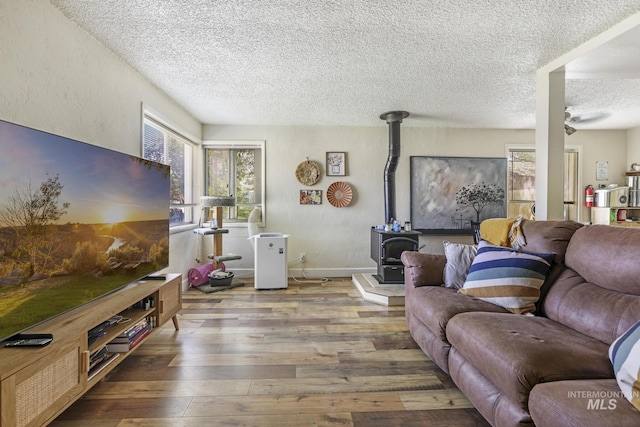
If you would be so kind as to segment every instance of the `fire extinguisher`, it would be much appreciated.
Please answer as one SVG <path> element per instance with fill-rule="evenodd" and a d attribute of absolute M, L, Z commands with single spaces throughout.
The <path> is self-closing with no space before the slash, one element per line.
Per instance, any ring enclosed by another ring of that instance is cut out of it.
<path fill-rule="evenodd" d="M 585 189 L 585 203 L 586 207 L 593 207 L 594 205 L 594 187 L 591 185 L 587 185 Z"/>

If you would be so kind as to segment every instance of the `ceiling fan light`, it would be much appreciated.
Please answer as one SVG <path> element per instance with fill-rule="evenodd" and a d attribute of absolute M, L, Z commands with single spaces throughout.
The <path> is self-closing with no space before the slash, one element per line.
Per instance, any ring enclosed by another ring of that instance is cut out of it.
<path fill-rule="evenodd" d="M 567 135 L 571 135 L 576 132 L 576 129 L 566 124 L 564 126 L 565 131 Z"/>

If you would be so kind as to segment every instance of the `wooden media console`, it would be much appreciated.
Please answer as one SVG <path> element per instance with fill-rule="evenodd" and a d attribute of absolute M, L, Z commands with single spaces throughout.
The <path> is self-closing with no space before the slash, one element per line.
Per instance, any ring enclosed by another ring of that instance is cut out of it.
<path fill-rule="evenodd" d="M 140 280 L 40 324 L 24 332 L 31 333 L 53 333 L 54 341 L 44 347 L 0 348 L 0 427 L 26 427 L 46 425 L 101 380 L 133 351 L 148 335 L 141 338 L 128 351 L 109 354 L 98 362 L 95 357 L 98 352 L 104 353 L 104 349 L 109 342 L 128 331 L 133 324 L 140 323 L 149 323 L 149 334 L 153 334 L 154 330 L 172 318 L 175 329 L 179 329 L 177 314 L 182 308 L 182 280 L 180 274 L 168 274 L 165 280 Z M 103 329 L 99 336 L 89 340 L 89 331 L 114 318 L 123 318 L 125 322 L 115 322 Z"/>

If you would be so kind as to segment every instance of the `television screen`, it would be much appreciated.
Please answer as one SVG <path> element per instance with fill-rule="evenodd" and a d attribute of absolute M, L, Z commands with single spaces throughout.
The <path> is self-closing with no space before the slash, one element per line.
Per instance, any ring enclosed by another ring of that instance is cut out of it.
<path fill-rule="evenodd" d="M 168 266 L 169 235 L 170 171 L 166 165 L 0 120 L 0 288 L 0 341 L 41 322 L 122 287 L 145 276 Z"/>

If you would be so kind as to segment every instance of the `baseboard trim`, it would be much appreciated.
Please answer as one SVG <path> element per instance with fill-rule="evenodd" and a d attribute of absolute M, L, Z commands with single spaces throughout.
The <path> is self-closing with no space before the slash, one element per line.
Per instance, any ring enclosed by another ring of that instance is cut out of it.
<path fill-rule="evenodd" d="M 376 274 L 376 268 L 368 268 L 305 268 L 304 270 L 301 268 L 288 268 L 288 277 L 294 277 L 322 278 L 337 277 L 351 277 L 355 274 Z M 234 272 L 235 275 L 240 278 L 245 277 L 254 277 L 254 268 L 234 268 L 228 265 L 227 269 Z"/>

